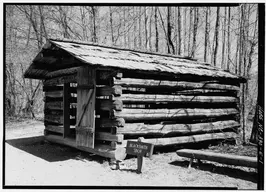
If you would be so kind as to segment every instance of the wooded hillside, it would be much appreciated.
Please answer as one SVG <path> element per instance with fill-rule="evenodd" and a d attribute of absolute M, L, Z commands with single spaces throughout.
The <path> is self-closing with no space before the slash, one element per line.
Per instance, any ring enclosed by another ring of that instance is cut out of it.
<path fill-rule="evenodd" d="M 176 7 L 128 6 L 81 6 L 23 5 L 6 5 L 4 10 L 6 15 L 6 43 L 5 82 L 6 86 L 5 95 L 5 111 L 7 117 L 26 116 L 35 117 L 43 112 L 43 101 L 42 82 L 37 80 L 24 79 L 23 75 L 26 69 L 45 43 L 47 38 L 66 38 L 75 40 L 86 41 L 124 48 L 186 56 L 190 58 L 194 58 L 231 72 L 248 78 L 248 82 L 241 87 L 241 110 L 244 115 L 242 123 L 244 137 L 248 138 L 245 131 L 251 129 L 247 120 L 253 118 L 257 95 L 258 51 L 258 4 L 240 4 L 239 6 L 227 7 Z"/>

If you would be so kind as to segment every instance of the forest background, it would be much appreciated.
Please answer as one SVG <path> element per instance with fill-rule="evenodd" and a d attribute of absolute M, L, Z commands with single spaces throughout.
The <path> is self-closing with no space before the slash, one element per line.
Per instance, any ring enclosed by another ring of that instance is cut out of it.
<path fill-rule="evenodd" d="M 153 52 L 167 53 L 195 58 L 232 73 L 246 77 L 249 81 L 241 86 L 240 108 L 242 116 L 241 121 L 242 128 L 241 132 L 244 143 L 249 140 L 253 123 L 258 91 L 258 4 L 240 4 L 236 6 L 216 7 L 217 6 L 207 7 L 179 6 L 103 6 L 83 5 L 79 6 L 45 5 L 6 5 L 4 10 L 5 18 L 5 102 L 5 114 L 6 120 L 23 117 L 43 119 L 43 103 L 42 81 L 23 78 L 24 72 L 49 38 L 66 38 L 74 40 L 87 41 L 106 45 Z"/>

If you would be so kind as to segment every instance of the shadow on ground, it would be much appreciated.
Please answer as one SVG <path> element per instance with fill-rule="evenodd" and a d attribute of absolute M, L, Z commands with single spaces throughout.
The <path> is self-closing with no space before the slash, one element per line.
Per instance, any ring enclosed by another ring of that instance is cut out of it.
<path fill-rule="evenodd" d="M 6 140 L 6 143 L 14 147 L 24 151 L 30 154 L 45 160 L 49 162 L 64 161 L 71 159 L 74 159 L 84 161 L 93 161 L 97 162 L 101 164 L 105 162 L 108 159 L 87 152 L 83 152 L 71 147 L 61 145 L 48 142 L 44 139 L 44 136 L 35 136 L 37 137 L 33 137 L 14 139 Z"/>
<path fill-rule="evenodd" d="M 210 171 L 208 172 L 219 174 L 226 175 L 230 177 L 237 178 L 249 181 L 256 183 L 257 181 L 257 173 L 255 172 L 250 172 L 242 170 L 237 168 L 222 166 L 215 165 L 211 163 L 204 163 L 203 162 L 199 164 L 198 163 L 194 163 L 192 164 L 192 168 L 194 168 L 205 171 Z M 170 162 L 169 164 L 177 166 L 185 167 L 187 168 L 189 164 L 189 161 L 172 161 L 174 162 Z"/>

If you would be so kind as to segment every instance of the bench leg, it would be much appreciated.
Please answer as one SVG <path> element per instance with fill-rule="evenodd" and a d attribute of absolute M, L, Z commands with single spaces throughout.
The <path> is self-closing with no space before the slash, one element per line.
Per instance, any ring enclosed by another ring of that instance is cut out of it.
<path fill-rule="evenodd" d="M 190 158 L 190 160 L 188 168 L 191 168 L 193 162 L 193 158 Z"/>

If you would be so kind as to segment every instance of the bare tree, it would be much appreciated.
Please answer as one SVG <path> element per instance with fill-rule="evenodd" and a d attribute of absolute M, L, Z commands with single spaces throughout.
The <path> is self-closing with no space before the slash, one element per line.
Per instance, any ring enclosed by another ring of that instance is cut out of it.
<path fill-rule="evenodd" d="M 231 9 L 232 8 L 228 7 L 228 13 L 227 28 L 227 64 L 226 69 L 229 71 L 230 70 L 229 66 L 231 59 L 230 60 L 231 49 L 230 34 L 230 32 L 231 28 L 230 30 L 231 16 Z"/>
<path fill-rule="evenodd" d="M 178 45 L 179 43 L 178 48 L 178 55 L 181 55 L 181 49 L 182 43 L 181 34 L 182 28 L 181 21 L 182 19 L 181 14 L 181 10 L 179 6 L 178 9 Z M 177 47 L 176 48 L 177 50 Z"/>
<path fill-rule="evenodd" d="M 112 12 L 112 8 L 113 7 L 109 6 L 109 12 L 110 16 L 109 14 L 110 19 L 110 23 L 111 37 L 112 44 L 114 44 L 114 39 L 113 24 L 113 19 Z"/>
<path fill-rule="evenodd" d="M 155 21 L 155 36 L 156 34 L 155 41 L 155 49 L 157 53 L 159 51 L 158 46 L 159 39 L 158 28 L 158 14 L 157 16 L 158 9 L 159 8 L 155 7 L 155 15 L 154 13 Z"/>
<path fill-rule="evenodd" d="M 226 39 L 225 41 L 226 37 L 226 22 L 227 10 L 225 6 L 224 11 L 225 11 L 224 13 L 224 17 L 223 30 L 222 45 L 222 57 L 221 64 L 221 68 L 225 69 L 225 59 L 224 61 L 225 55 L 225 47 L 226 41 L 225 43 Z"/>
<path fill-rule="evenodd" d="M 210 8 L 208 6 L 205 11 L 205 33 L 204 48 L 204 61 L 207 62 L 208 49 L 209 33 L 210 24 L 209 21 L 209 12 Z"/>
<path fill-rule="evenodd" d="M 199 18 L 198 13 L 198 8 L 194 8 L 194 18 L 193 33 L 193 42 L 192 46 L 191 57 L 194 57 L 195 56 L 196 46 L 197 33 L 198 25 Z"/>
<path fill-rule="evenodd" d="M 169 45 L 168 48 L 168 53 L 170 53 L 175 54 L 175 50 L 171 37 L 172 32 L 171 17 L 171 11 L 170 7 L 167 7 L 167 40 Z M 171 46 L 172 50 L 171 52 L 170 48 Z"/>
<path fill-rule="evenodd" d="M 214 66 L 216 66 L 217 59 L 217 55 L 219 43 L 219 30 L 220 14 L 220 7 L 217 7 L 216 22 L 215 28 L 214 39 L 215 41 L 213 61 Z"/>

